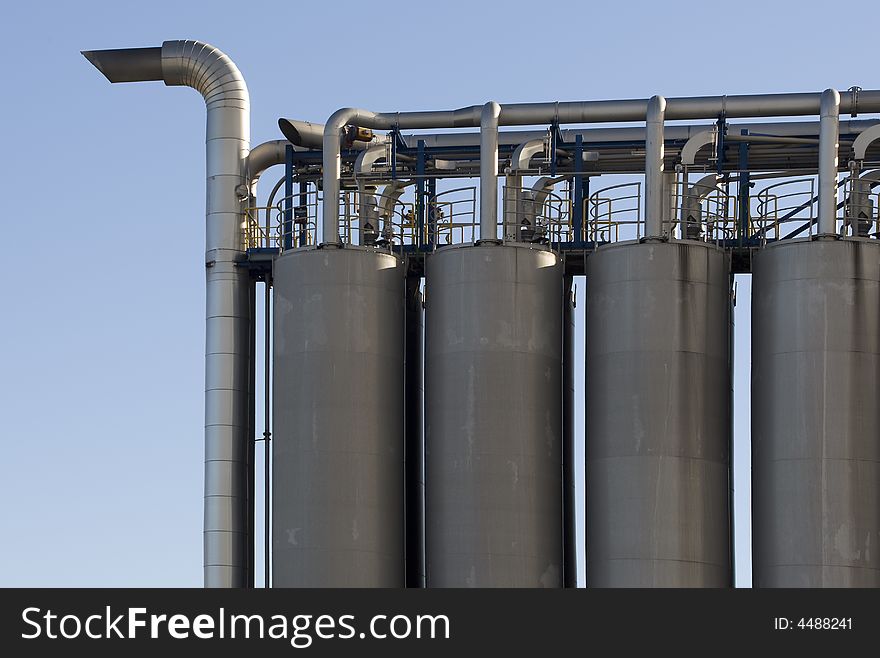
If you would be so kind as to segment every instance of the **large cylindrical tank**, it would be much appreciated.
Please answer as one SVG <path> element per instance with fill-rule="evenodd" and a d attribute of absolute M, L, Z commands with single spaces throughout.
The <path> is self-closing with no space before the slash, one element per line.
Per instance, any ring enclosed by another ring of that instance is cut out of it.
<path fill-rule="evenodd" d="M 428 587 L 560 587 L 562 583 L 562 412 L 563 274 L 560 256 L 540 246 L 483 244 L 448 247 L 429 255 L 426 268 L 426 551 Z"/>
<path fill-rule="evenodd" d="M 586 423 L 586 578 L 588 587 L 723 587 L 732 585 L 729 537 L 730 361 L 729 343 L 731 326 L 730 259 L 724 251 L 706 243 L 688 241 L 621 243 L 601 247 L 587 258 Z"/>
<path fill-rule="evenodd" d="M 753 261 L 752 312 L 752 466 L 753 584 L 758 587 L 880 587 L 880 318 L 880 242 L 857 238 L 836 240 L 801 240 L 780 242 L 758 252 Z"/>
<path fill-rule="evenodd" d="M 369 248 L 294 249 L 274 261 L 274 292 L 273 585 L 279 587 L 404 587 L 404 424 L 403 401 L 404 353 L 404 264 L 397 256 Z"/>

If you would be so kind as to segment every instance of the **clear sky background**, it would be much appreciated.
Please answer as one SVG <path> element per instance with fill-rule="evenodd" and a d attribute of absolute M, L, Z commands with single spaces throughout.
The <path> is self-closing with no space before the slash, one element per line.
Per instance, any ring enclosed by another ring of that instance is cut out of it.
<path fill-rule="evenodd" d="M 876 1 L 853 1 L 834 7 L 804 2 L 454 2 L 165 2 L 17 2 L 5 4 L 0 29 L 3 75 L 0 123 L 3 127 L 4 243 L 0 272 L 0 586 L 200 586 L 202 581 L 204 270 L 204 104 L 195 91 L 155 83 L 111 86 L 78 52 L 83 49 L 158 46 L 166 39 L 193 38 L 213 43 L 231 56 L 245 75 L 252 99 L 252 144 L 280 137 L 275 120 L 281 115 L 322 122 L 338 107 L 352 105 L 387 111 L 450 108 L 493 100 L 508 102 L 802 91 L 876 86 Z M 738 585 L 749 585 L 749 280 L 740 276 L 736 324 L 736 548 Z"/>

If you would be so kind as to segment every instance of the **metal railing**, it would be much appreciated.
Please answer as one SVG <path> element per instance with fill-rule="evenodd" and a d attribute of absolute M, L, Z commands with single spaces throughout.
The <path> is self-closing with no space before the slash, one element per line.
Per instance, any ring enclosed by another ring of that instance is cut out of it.
<path fill-rule="evenodd" d="M 616 184 L 595 191 L 584 201 L 583 236 L 575 236 L 572 195 L 569 181 L 560 181 L 561 190 L 504 186 L 498 235 L 503 241 L 569 243 L 580 240 L 598 244 L 643 238 L 645 229 L 641 180 Z M 362 194 L 356 190 L 343 190 L 339 197 L 339 234 L 344 243 L 377 245 L 389 248 L 403 245 L 438 246 L 472 242 L 479 239 L 477 188 L 472 186 L 445 190 L 423 200 L 424 225 L 419 222 L 419 202 L 373 191 Z M 720 243 L 739 237 L 739 196 L 729 190 L 730 183 L 692 185 L 684 177 L 676 181 L 665 196 L 664 233 L 673 237 Z M 814 235 L 817 218 L 817 181 L 810 176 L 773 182 L 749 196 L 750 216 L 746 234 L 765 241 L 800 235 Z M 319 233 L 322 194 L 315 189 L 283 198 L 272 205 L 246 207 L 243 235 L 246 248 L 290 248 L 317 244 L 324 239 Z M 844 193 L 838 211 L 840 235 L 880 236 L 880 190 L 873 191 L 870 181 L 841 180 Z"/>
<path fill-rule="evenodd" d="M 476 187 L 460 187 L 454 189 L 443 191 L 428 199 L 427 208 L 427 219 L 429 235 L 435 247 L 450 244 L 456 244 L 473 241 L 479 239 L 479 232 L 477 216 L 477 206 Z"/>
<path fill-rule="evenodd" d="M 763 240 L 783 238 L 794 229 L 805 229 L 808 235 L 814 235 L 817 216 L 816 181 L 813 177 L 786 180 L 767 186 L 751 197 L 753 209 L 749 232 L 758 236 Z"/>
<path fill-rule="evenodd" d="M 642 181 L 614 185 L 592 192 L 585 205 L 585 217 L 586 240 L 597 244 L 639 238 L 644 235 L 644 219 L 642 215 Z"/>

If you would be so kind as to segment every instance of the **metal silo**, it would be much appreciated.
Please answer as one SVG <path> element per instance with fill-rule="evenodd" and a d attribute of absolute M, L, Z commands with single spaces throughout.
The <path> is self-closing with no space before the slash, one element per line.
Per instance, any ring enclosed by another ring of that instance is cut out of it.
<path fill-rule="evenodd" d="M 404 355 L 404 264 L 398 257 L 369 248 L 347 246 L 343 248 L 298 249 L 284 254 L 274 263 L 275 318 L 274 405 L 273 584 L 278 587 L 403 587 L 404 583 L 404 424 L 403 395 Z"/>
<path fill-rule="evenodd" d="M 560 587 L 562 583 L 562 428 L 563 274 L 560 256 L 544 248 L 530 245 L 483 244 L 446 247 L 428 257 L 426 275 L 426 532 L 427 586 L 432 587 Z"/>
<path fill-rule="evenodd" d="M 855 238 L 784 241 L 765 248 L 756 254 L 753 267 L 752 349 L 753 584 L 758 587 L 880 587 L 880 408 L 878 404 L 880 373 L 880 244 L 872 240 Z"/>
<path fill-rule="evenodd" d="M 731 326 L 730 259 L 724 251 L 705 243 L 691 241 L 619 243 L 600 248 L 587 258 L 586 427 L 586 551 L 588 587 L 722 587 L 732 585 L 729 533 L 729 447 L 731 436 L 729 336 Z"/>

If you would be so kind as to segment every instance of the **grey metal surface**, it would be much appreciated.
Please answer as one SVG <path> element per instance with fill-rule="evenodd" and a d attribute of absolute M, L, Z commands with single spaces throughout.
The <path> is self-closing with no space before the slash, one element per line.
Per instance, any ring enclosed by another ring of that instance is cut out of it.
<path fill-rule="evenodd" d="M 856 238 L 843 240 L 791 241 L 765 248 L 754 257 L 752 294 L 752 489 L 753 582 L 756 587 L 880 587 L 880 410 L 877 393 L 880 386 L 880 242 Z"/>
<path fill-rule="evenodd" d="M 600 248 L 587 258 L 586 421 L 586 577 L 587 587 L 722 587 L 731 585 L 728 488 L 729 477 L 730 402 L 729 345 L 730 319 L 730 259 L 723 251 L 704 243 L 684 241 L 656 242 L 622 243 Z"/>
<path fill-rule="evenodd" d="M 560 587 L 562 583 L 563 533 L 562 486 L 562 264 L 556 253 L 524 245 L 471 245 L 441 249 L 428 257 L 426 269 L 426 543 L 428 587 Z"/>
<path fill-rule="evenodd" d="M 274 262 L 275 326 L 274 340 L 273 587 L 404 587 L 404 412 L 403 408 L 404 346 L 404 268 L 400 258 L 364 247 L 291 250 Z"/>
<path fill-rule="evenodd" d="M 213 46 L 194 40 L 165 41 L 160 49 L 134 49 L 86 52 L 82 53 L 114 83 L 162 79 L 169 86 L 189 86 L 202 94 L 206 105 L 206 311 L 204 581 L 207 587 L 246 587 L 251 581 L 249 570 L 250 465 L 248 459 L 252 434 L 249 430 L 249 379 L 250 289 L 253 285 L 246 270 L 235 263 L 243 257 L 242 223 L 246 159 L 249 147 L 249 95 L 243 76 L 229 57 Z"/>

